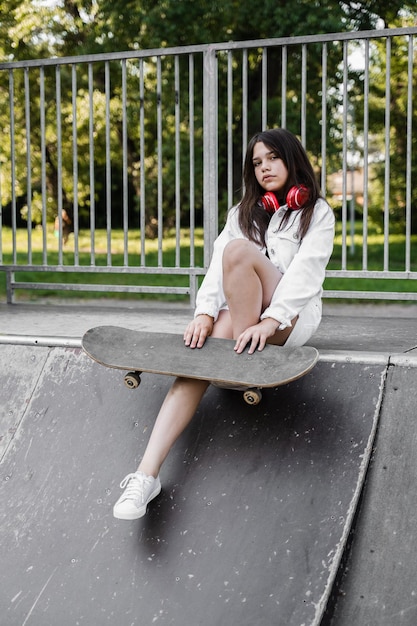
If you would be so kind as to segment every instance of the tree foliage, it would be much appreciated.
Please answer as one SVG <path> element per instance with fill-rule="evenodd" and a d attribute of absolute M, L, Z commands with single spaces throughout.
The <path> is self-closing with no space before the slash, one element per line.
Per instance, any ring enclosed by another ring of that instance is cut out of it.
<path fill-rule="evenodd" d="M 24 70 L 15 73 L 13 104 L 17 120 L 15 141 L 17 170 L 24 173 L 27 166 L 25 120 L 29 116 L 33 145 L 41 146 L 41 132 L 44 127 L 46 142 L 44 153 L 39 149 L 30 155 L 33 181 L 32 189 L 28 190 L 23 176 L 16 181 L 15 193 L 33 221 L 44 220 L 41 183 L 43 166 L 46 172 L 49 221 L 54 218 L 59 203 L 71 213 L 76 201 L 81 223 L 94 219 L 103 221 L 108 218 L 94 207 L 105 206 L 110 187 L 106 167 L 106 151 L 110 152 L 112 167 L 111 177 L 112 219 L 118 224 L 124 211 L 125 193 L 122 164 L 123 142 L 127 145 L 129 175 L 128 190 L 130 219 L 137 220 L 140 185 L 140 116 L 145 115 L 146 168 L 148 173 L 146 206 L 148 223 L 158 214 L 158 178 L 162 169 L 165 187 L 163 202 L 168 224 L 175 202 L 175 91 L 172 58 L 165 57 L 160 66 L 162 90 L 170 96 L 163 108 L 163 161 L 158 161 L 155 103 L 157 97 L 157 66 L 149 62 L 140 76 L 139 64 L 112 65 L 111 84 L 106 86 L 105 65 L 94 67 L 93 82 L 89 81 L 88 65 L 78 65 L 75 74 L 71 65 L 62 66 L 59 71 L 49 68 L 31 75 L 29 86 L 30 110 L 22 98 L 27 77 Z M 75 0 L 0 0 L 0 60 L 11 61 L 144 49 L 152 49 L 213 42 L 264 39 L 405 25 L 412 18 L 415 1 L 385 0 L 350 1 L 334 0 L 299 0 L 289 5 L 285 0 L 265 0 L 254 10 L 253 5 L 239 0 Z M 404 171 L 400 155 L 404 149 L 404 104 L 407 93 L 401 87 L 405 70 L 401 65 L 401 52 L 395 55 L 392 90 L 400 95 L 392 105 L 392 170 Z M 316 95 L 321 89 L 321 51 L 309 48 L 309 73 L 307 95 L 309 104 L 308 147 L 313 156 L 320 153 L 320 110 Z M 7 73 L 1 72 L 0 80 L 0 131 L 4 139 L 0 157 L 3 205 L 10 203 L 11 149 L 7 149 L 11 121 L 8 114 L 10 88 Z M 259 90 L 261 78 L 261 60 L 256 50 L 249 54 L 248 126 L 250 134 L 259 128 L 261 101 Z M 196 126 L 195 188 L 197 198 L 201 197 L 201 172 L 202 68 L 197 61 L 195 69 L 196 99 L 194 103 Z M 269 116 L 279 124 L 282 97 L 273 89 L 280 81 L 282 60 L 279 51 L 271 49 L 268 59 Z M 340 103 L 340 46 L 328 44 L 329 106 L 333 112 Z M 300 133 L 300 73 L 298 69 L 288 77 L 287 127 Z M 226 59 L 218 55 L 220 112 L 219 155 L 225 159 L 226 100 L 227 86 Z M 180 139 L 187 136 L 189 121 L 187 71 L 180 71 L 181 113 Z M 130 96 L 123 111 L 121 88 L 123 71 L 133 94 L 142 79 L 145 94 L 142 103 Z M 234 125 L 238 128 L 241 122 L 241 76 L 234 75 Z M 376 90 L 372 97 L 372 115 L 381 133 L 383 126 L 381 104 Z M 334 133 L 328 147 L 330 161 L 340 159 L 341 137 Z M 236 140 L 236 179 L 240 174 L 242 145 Z M 290 52 L 294 67 L 300 67 L 301 49 L 294 46 Z M 181 189 L 181 207 L 188 207 L 190 200 L 188 188 Z M 359 73 L 352 78 L 359 99 L 362 78 Z M 46 110 L 41 110 L 39 96 L 41 88 L 45 89 Z M 181 152 L 181 173 L 189 167 L 188 157 Z M 56 110 L 58 89 L 62 97 L 62 110 Z M 94 108 L 94 129 L 90 117 L 90 102 Z M 220 188 L 225 190 L 226 178 L 220 175 Z M 76 98 L 71 94 L 74 78 L 76 82 Z M 107 88 L 109 97 L 108 112 L 104 95 Z M 401 175 L 395 176 L 399 186 L 404 183 Z M 94 141 L 92 154 L 89 139 L 92 132 Z M 220 161 L 220 172 L 226 172 L 225 163 Z M 74 149 L 77 155 L 75 172 L 73 159 Z M 94 181 L 91 172 L 91 158 L 94 164 Z M 112 124 L 107 127 L 106 114 Z M 62 136 L 58 142 L 58 125 Z"/>

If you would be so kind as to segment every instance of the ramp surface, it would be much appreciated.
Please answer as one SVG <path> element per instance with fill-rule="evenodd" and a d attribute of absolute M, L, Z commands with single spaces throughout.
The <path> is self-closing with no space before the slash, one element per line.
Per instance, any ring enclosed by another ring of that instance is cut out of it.
<path fill-rule="evenodd" d="M 117 623 L 121 626 L 157 624 L 202 625 L 217 624 L 311 626 L 320 622 L 346 542 L 370 454 L 379 410 L 386 365 L 321 362 L 307 376 L 289 385 L 264 392 L 264 401 L 256 407 L 248 407 L 235 392 L 210 387 L 192 423 L 170 453 L 161 475 L 163 490 L 143 519 L 128 523 L 113 519 L 111 507 L 120 494 L 119 481 L 136 467 L 160 404 L 171 382 L 167 377 L 146 375 L 138 391 L 125 389 L 120 372 L 102 368 L 77 349 L 0 346 L 1 426 L 5 434 L 0 492 L 2 503 L 0 597 L 2 626 L 36 626 Z"/>
<path fill-rule="evenodd" d="M 343 576 L 340 580 L 336 606 L 331 624 L 335 626 L 415 626 L 417 622 L 417 564 L 415 550 L 417 527 L 417 493 L 416 489 L 417 459 L 416 407 L 417 367 L 389 368 L 376 445 L 362 502 L 352 540 L 352 547 Z"/>

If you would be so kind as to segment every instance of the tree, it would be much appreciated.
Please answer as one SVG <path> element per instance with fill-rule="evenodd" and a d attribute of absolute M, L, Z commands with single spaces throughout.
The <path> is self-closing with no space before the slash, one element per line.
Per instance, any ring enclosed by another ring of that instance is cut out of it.
<path fill-rule="evenodd" d="M 158 0 L 89 0 L 60 0 L 54 4 L 40 0 L 13 0 L 7 4 L 3 3 L 0 20 L 0 53 L 4 60 L 13 60 L 176 46 L 234 40 L 248 40 L 373 28 L 382 20 L 387 27 L 404 19 L 406 9 L 413 10 L 414 2 L 386 1 L 299 0 L 290 6 L 283 0 L 265 0 L 254 12 L 252 6 L 239 0 Z M 122 142 L 126 140 L 129 172 L 128 188 L 130 220 L 137 220 L 141 162 L 139 125 L 140 115 L 144 112 L 147 180 L 147 217 L 149 224 L 157 217 L 158 163 L 156 132 L 157 67 L 151 59 L 140 79 L 139 63 L 113 64 L 108 95 L 112 128 L 106 129 L 105 66 L 94 68 L 92 84 L 88 78 L 88 67 L 77 65 L 75 101 L 72 92 L 72 69 L 67 65 L 57 73 L 45 71 L 44 87 L 47 101 L 53 103 L 58 83 L 62 94 L 61 116 L 52 104 L 45 109 L 46 169 L 50 202 L 49 219 L 56 213 L 58 204 L 58 156 L 62 154 L 62 202 L 69 211 L 77 198 L 81 223 L 97 218 L 97 224 L 104 224 L 107 216 L 100 212 L 95 215 L 94 206 L 105 206 L 108 189 L 111 182 L 112 219 L 116 225 L 122 220 L 124 196 L 122 161 Z M 165 93 L 172 93 L 171 104 L 164 105 L 163 148 L 162 172 L 164 179 L 164 216 L 168 225 L 174 207 L 175 93 L 172 60 L 165 58 L 160 64 L 161 82 Z M 321 89 L 321 58 L 319 49 L 309 48 L 309 71 L 307 91 L 309 102 L 309 119 L 307 143 L 312 155 L 320 153 L 320 109 L 316 95 Z M 260 112 L 259 84 L 261 79 L 262 59 L 255 49 L 248 56 L 248 122 L 250 134 L 259 128 Z M 269 109 L 275 124 L 280 124 L 281 96 L 275 86 L 279 84 L 281 72 L 281 51 L 270 49 L 268 61 Z M 201 195 L 202 66 L 197 61 L 195 69 L 196 98 L 194 110 L 197 148 L 195 162 L 197 203 Z M 25 77 L 24 71 L 16 74 L 14 103 L 16 115 L 22 120 L 15 138 L 17 167 L 23 173 L 26 169 L 24 121 L 26 113 L 21 98 Z M 288 96 L 291 100 L 287 118 L 287 127 L 298 133 L 300 114 L 300 72 L 296 69 L 288 78 Z M 340 79 L 340 49 L 329 44 L 329 110 L 334 110 L 339 103 L 337 84 Z M 30 86 L 31 100 L 30 114 L 33 145 L 38 145 L 41 114 L 39 94 L 42 79 L 40 74 Z M 185 144 L 189 125 L 186 68 L 180 71 L 181 114 L 181 134 Z M 129 93 L 137 93 L 139 81 L 143 80 L 144 100 L 128 98 L 125 118 L 121 98 L 122 71 L 124 71 Z M 31 155 L 35 177 L 30 194 L 39 199 L 42 155 L 39 150 Z M 88 109 L 92 98 L 94 113 L 94 182 L 90 175 L 90 150 L 86 139 L 91 131 Z M 237 129 L 240 123 L 241 90 L 240 76 L 237 71 L 234 77 L 234 122 Z M 221 159 L 225 153 L 226 106 L 223 99 L 219 122 L 219 152 Z M 6 136 L 10 127 L 7 111 L 8 96 L 0 99 L 0 124 Z M 4 143 L 0 164 L 3 178 L 10 180 L 10 156 Z M 72 158 L 74 123 L 77 137 L 77 190 L 73 185 L 74 175 Z M 225 57 L 219 56 L 220 95 L 226 93 Z M 16 190 L 21 204 L 29 201 L 23 175 L 18 181 Z M 240 177 L 242 147 L 237 139 L 235 149 L 236 180 Z M 181 187 L 181 204 L 185 215 L 190 201 L 188 185 Z M 301 49 L 294 46 L 290 51 L 294 68 L 299 68 Z M 331 134 L 336 138 L 329 145 L 330 156 L 341 154 L 336 132 Z M 8 94 L 8 80 L 3 71 L 0 76 L 0 95 Z M 106 149 L 110 150 L 112 166 L 110 182 L 105 169 Z M 2 184 L 3 204 L 11 200 L 7 195 L 10 185 Z M 186 153 L 181 149 L 182 173 L 188 164 Z M 62 122 L 61 147 L 57 141 L 57 126 Z M 225 189 L 225 177 L 220 177 L 220 189 Z M 127 138 L 123 139 L 123 123 L 127 131 Z M 36 216 L 34 201 L 32 219 Z M 235 55 L 237 66 L 242 61 Z M 375 117 L 379 106 L 375 101 Z"/>

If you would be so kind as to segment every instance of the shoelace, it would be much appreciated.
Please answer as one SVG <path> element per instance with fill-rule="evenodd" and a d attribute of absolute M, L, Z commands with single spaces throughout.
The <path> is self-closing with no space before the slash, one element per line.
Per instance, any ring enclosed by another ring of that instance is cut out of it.
<path fill-rule="evenodd" d="M 126 490 L 124 494 L 124 499 L 130 499 L 139 500 L 143 503 L 144 491 L 150 482 L 149 478 L 144 476 L 140 477 L 135 473 L 130 473 L 124 478 L 120 484 L 120 488 L 124 489 L 126 486 Z"/>

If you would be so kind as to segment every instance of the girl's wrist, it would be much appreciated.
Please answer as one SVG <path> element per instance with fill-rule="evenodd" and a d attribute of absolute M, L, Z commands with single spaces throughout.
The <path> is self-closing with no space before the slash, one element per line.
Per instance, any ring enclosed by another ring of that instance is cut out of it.
<path fill-rule="evenodd" d="M 201 316 L 205 317 L 210 318 L 210 319 L 214 325 L 214 316 L 211 315 L 206 313 L 200 313 L 195 317 L 201 317 Z"/>
<path fill-rule="evenodd" d="M 274 318 L 270 317 L 269 317 L 262 319 L 261 323 L 263 322 L 272 323 L 276 326 L 275 330 L 278 330 L 281 324 L 279 321 Z"/>

